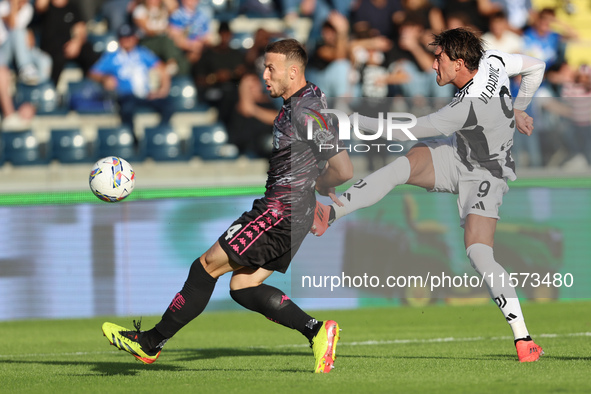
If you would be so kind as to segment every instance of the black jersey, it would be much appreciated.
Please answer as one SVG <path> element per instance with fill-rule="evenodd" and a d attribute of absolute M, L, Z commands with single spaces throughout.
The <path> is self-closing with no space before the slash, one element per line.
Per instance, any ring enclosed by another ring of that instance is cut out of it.
<path fill-rule="evenodd" d="M 326 98 L 323 92 L 315 85 L 309 82 L 305 86 L 285 101 L 274 123 L 273 147 L 270 160 L 270 167 L 266 184 L 265 201 L 271 209 L 278 211 L 285 215 L 291 215 L 294 210 L 307 216 L 313 210 L 315 203 L 315 182 L 321 171 L 321 163 L 338 153 L 337 147 L 341 146 L 336 129 L 333 125 L 330 117 L 320 113 L 321 109 L 327 108 Z M 312 122 L 312 136 L 308 136 L 308 122 Z"/>

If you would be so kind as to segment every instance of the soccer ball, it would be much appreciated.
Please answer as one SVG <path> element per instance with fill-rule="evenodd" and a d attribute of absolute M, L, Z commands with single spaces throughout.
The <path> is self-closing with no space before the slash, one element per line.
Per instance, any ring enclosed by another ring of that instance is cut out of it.
<path fill-rule="evenodd" d="M 109 202 L 117 202 L 122 200 L 129 196 L 133 190 L 135 181 L 135 175 L 134 171 L 128 162 L 120 157 L 110 156 L 98 160 L 93 166 L 89 178 L 89 186 L 95 196 L 104 201 Z"/>

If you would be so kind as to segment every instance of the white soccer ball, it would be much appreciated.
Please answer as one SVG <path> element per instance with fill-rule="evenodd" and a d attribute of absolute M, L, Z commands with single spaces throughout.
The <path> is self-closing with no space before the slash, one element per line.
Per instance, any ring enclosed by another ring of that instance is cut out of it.
<path fill-rule="evenodd" d="M 95 196 L 104 201 L 109 202 L 118 202 L 130 195 L 134 188 L 135 180 L 135 172 L 129 163 L 125 160 L 121 158 L 113 156 L 109 156 L 98 160 L 93 166 L 89 178 L 89 186 Z"/>

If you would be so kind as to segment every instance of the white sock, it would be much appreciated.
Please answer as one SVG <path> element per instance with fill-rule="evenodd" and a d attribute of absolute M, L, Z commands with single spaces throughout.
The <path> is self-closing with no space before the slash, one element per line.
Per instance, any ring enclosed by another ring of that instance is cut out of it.
<path fill-rule="evenodd" d="M 509 276 L 505 269 L 494 260 L 493 249 L 489 246 L 480 243 L 476 243 L 469 246 L 466 251 L 472 265 L 480 276 L 484 276 L 484 280 L 487 285 L 490 295 L 499 307 L 506 320 L 510 325 L 513 331 L 515 339 L 520 339 L 529 336 L 524 320 L 518 297 L 514 288 L 509 285 Z"/>
<path fill-rule="evenodd" d="M 406 183 L 410 176 L 410 164 L 407 158 L 403 156 L 360 180 L 338 198 L 345 205 L 341 207 L 334 203 L 332 204 L 335 214 L 335 220 L 359 209 L 370 206 L 378 202 L 396 186 Z"/>

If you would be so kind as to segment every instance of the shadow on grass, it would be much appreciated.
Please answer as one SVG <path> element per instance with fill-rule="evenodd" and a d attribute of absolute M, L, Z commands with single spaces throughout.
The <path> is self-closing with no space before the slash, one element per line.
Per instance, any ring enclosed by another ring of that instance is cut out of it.
<path fill-rule="evenodd" d="M 83 361 L 63 361 L 49 360 L 45 361 L 39 360 L 32 360 L 28 361 L 22 360 L 12 360 L 2 360 L 3 364 L 39 365 L 62 367 L 71 367 L 88 366 L 93 373 L 85 373 L 77 374 L 68 372 L 67 375 L 72 376 L 94 376 L 98 375 L 109 376 L 135 376 L 142 372 L 147 370 L 171 372 L 190 371 L 194 370 L 173 365 L 161 364 L 148 366 L 137 362 L 127 362 L 123 363 L 119 362 Z"/>
<path fill-rule="evenodd" d="M 265 356 L 280 356 L 285 357 L 302 356 L 309 357 L 313 363 L 312 353 L 304 350 L 300 351 L 277 351 L 269 349 L 247 348 L 209 348 L 207 349 L 175 349 L 165 350 L 159 360 L 149 366 L 137 361 L 121 362 L 114 358 L 120 355 L 113 356 L 113 361 L 83 361 L 75 360 L 69 361 L 47 360 L 27 360 L 1 359 L 0 364 L 9 365 L 27 365 L 33 368 L 37 365 L 74 368 L 84 366 L 88 367 L 90 372 L 77 374 L 68 372 L 68 376 L 135 376 L 146 371 L 155 372 L 190 372 L 237 371 L 252 372 L 257 370 L 264 371 L 275 370 L 264 365 L 256 366 L 249 362 L 248 368 L 237 368 L 230 365 L 226 366 L 222 365 L 218 368 L 212 368 L 210 364 L 203 368 L 192 368 L 178 364 L 196 361 L 223 358 L 231 358 Z M 281 369 L 280 372 L 291 372 L 295 373 L 310 372 L 308 368 Z M 127 360 L 131 360 L 130 356 L 124 355 Z"/>
<path fill-rule="evenodd" d="M 169 359 L 176 355 L 175 361 L 188 361 L 205 360 L 226 357 L 241 357 L 264 356 L 313 356 L 311 349 L 305 349 L 299 350 L 287 349 L 283 351 L 275 349 L 261 348 L 252 347 L 254 348 L 225 348 L 179 349 L 172 349 L 163 351 Z"/>

